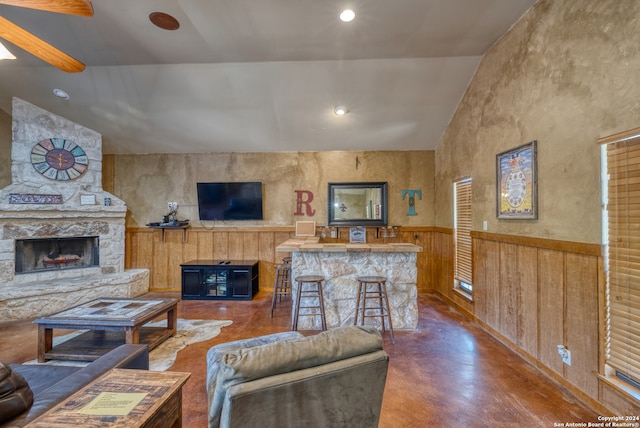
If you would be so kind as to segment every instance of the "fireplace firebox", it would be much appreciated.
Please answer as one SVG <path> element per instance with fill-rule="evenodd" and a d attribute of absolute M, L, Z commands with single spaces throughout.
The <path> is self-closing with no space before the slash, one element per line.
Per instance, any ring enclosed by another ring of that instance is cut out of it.
<path fill-rule="evenodd" d="M 89 236 L 86 237 L 31 239 L 16 240 L 15 263 L 15 274 L 21 274 L 54 270 L 73 269 L 99 266 L 99 236 Z"/>

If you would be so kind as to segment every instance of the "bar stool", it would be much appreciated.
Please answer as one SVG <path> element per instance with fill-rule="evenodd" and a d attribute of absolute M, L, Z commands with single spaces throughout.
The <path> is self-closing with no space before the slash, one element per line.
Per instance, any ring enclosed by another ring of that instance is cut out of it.
<path fill-rule="evenodd" d="M 320 316 L 322 326 L 322 330 L 326 330 L 326 323 L 324 307 L 322 284 L 324 277 L 317 275 L 303 275 L 296 277 L 297 287 L 297 293 L 296 304 L 293 317 L 293 323 L 292 330 L 297 330 L 299 317 L 306 316 Z M 302 298 L 306 301 L 312 300 L 312 303 L 306 303 L 306 306 L 301 306 L 301 302 Z M 307 313 L 300 313 L 300 309 L 310 309 L 314 311 Z M 312 299 L 317 299 L 317 303 L 315 305 Z"/>
<path fill-rule="evenodd" d="M 276 274 L 270 314 L 270 318 L 272 318 L 276 305 L 276 301 L 281 302 L 282 296 L 290 295 L 291 289 L 291 279 L 290 275 L 291 271 L 291 258 L 284 258 L 283 263 L 276 265 Z"/>
<path fill-rule="evenodd" d="M 388 319 L 389 330 L 392 344 L 395 344 L 395 339 L 393 329 L 386 285 L 386 278 L 381 276 L 363 276 L 357 278 L 359 286 L 356 303 L 356 310 L 355 314 L 354 325 L 358 325 L 358 319 L 361 312 L 361 324 L 364 325 L 365 319 L 369 317 L 380 318 L 383 333 L 385 330 L 385 318 Z M 367 300 L 372 300 L 374 305 L 367 305 Z"/>

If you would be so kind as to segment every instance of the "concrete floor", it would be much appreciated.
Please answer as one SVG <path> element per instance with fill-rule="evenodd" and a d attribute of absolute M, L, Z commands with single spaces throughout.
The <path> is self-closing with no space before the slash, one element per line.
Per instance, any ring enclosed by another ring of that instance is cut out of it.
<path fill-rule="evenodd" d="M 395 331 L 396 344 L 392 345 L 387 332 L 384 346 L 391 359 L 382 408 L 380 426 L 385 428 L 404 427 L 555 427 L 554 423 L 597 422 L 598 414 L 583 405 L 569 393 L 496 340 L 479 327 L 432 295 L 419 295 L 420 316 L 418 329 L 414 331 Z M 208 341 L 191 345 L 179 352 L 176 362 L 170 370 L 191 372 L 192 376 L 183 389 L 183 425 L 190 428 L 207 427 L 207 409 L 205 383 L 206 364 L 205 353 L 214 344 L 288 330 L 290 325 L 290 299 L 277 306 L 273 319 L 269 317 L 271 293 L 260 293 L 251 301 L 180 301 L 177 315 L 182 318 L 232 320 L 233 324 L 223 328 L 220 335 Z M 0 360 L 11 363 L 18 363 L 34 359 L 36 355 L 37 327 L 29 320 L 0 324 Z M 149 296 L 180 297 L 176 294 L 154 293 Z M 69 332 L 56 330 L 55 335 Z M 309 335 L 317 332 L 302 332 Z"/>

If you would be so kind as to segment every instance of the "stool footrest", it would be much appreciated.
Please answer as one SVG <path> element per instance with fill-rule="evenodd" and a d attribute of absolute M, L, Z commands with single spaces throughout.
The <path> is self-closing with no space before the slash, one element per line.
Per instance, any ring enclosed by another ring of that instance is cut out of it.
<path fill-rule="evenodd" d="M 392 343 L 395 344 L 395 340 L 386 286 L 386 278 L 381 276 L 367 276 L 365 277 L 358 277 L 359 286 L 356 298 L 356 308 L 354 321 L 354 325 L 358 325 L 359 318 L 360 316 L 360 322 L 363 326 L 366 318 L 379 318 L 383 333 L 385 330 L 385 321 L 388 322 L 389 331 Z M 379 306 L 371 306 L 366 303 L 371 299 L 373 304 Z"/>
<path fill-rule="evenodd" d="M 297 284 L 296 301 L 292 318 L 292 330 L 297 330 L 299 317 L 307 316 L 320 317 L 322 327 L 323 331 L 327 329 L 325 316 L 322 285 L 324 277 L 317 275 L 303 275 L 297 277 L 295 280 Z M 311 309 L 315 311 L 305 313 L 300 313 L 300 309 Z M 312 305 L 310 299 L 317 299 L 317 305 Z M 301 304 L 301 299 L 306 299 L 307 306 Z"/>
<path fill-rule="evenodd" d="M 290 275 L 291 271 L 291 267 L 290 263 L 285 263 L 276 265 L 276 274 L 273 293 L 271 306 L 270 317 L 273 318 L 274 310 L 276 307 L 277 303 L 282 301 L 282 296 L 286 296 L 291 294 L 291 287 L 290 289 L 291 282 Z"/>

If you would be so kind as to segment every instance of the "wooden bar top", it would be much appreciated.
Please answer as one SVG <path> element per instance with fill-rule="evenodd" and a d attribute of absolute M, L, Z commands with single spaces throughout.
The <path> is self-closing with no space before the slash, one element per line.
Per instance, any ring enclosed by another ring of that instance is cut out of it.
<path fill-rule="evenodd" d="M 366 252 L 395 253 L 406 252 L 415 253 L 423 251 L 422 247 L 409 243 L 381 243 L 372 244 L 360 243 L 356 244 L 344 243 L 321 243 L 319 237 L 296 237 L 286 241 L 276 247 L 276 252 Z"/>

